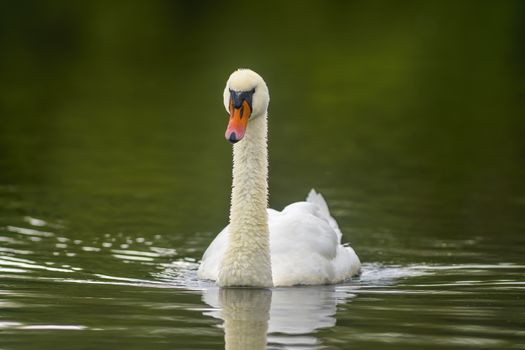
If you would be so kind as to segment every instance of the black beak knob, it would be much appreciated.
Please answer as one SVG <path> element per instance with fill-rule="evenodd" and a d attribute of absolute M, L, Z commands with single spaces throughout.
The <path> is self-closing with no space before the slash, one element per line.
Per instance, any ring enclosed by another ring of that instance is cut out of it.
<path fill-rule="evenodd" d="M 235 132 L 232 132 L 229 137 L 228 141 L 233 144 L 234 144 L 239 141 L 239 140 L 236 135 Z"/>

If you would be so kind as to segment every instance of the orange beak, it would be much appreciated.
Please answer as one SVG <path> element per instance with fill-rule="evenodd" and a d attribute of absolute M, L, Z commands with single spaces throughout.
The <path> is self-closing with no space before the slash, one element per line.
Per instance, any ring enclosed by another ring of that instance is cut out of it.
<path fill-rule="evenodd" d="M 233 104 L 233 99 L 230 99 L 230 104 L 229 108 L 230 112 L 230 117 L 228 125 L 225 134 L 225 139 L 233 144 L 241 140 L 244 136 L 249 118 L 251 114 L 251 108 L 249 104 L 246 100 L 243 100 L 240 108 L 235 108 Z"/>

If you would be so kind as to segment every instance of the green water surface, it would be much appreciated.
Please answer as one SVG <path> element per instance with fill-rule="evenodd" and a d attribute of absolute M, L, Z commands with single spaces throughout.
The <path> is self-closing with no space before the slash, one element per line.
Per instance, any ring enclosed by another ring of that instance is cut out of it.
<path fill-rule="evenodd" d="M 19 2 L 1 3 L 0 7 L 0 349 L 214 349 L 231 348 L 318 349 L 525 349 L 525 45 L 525 8 L 521 1 L 359 2 L 297 2 L 267 3 L 192 1 L 112 2 Z M 266 78 L 271 96 L 269 116 L 270 206 L 277 209 L 304 198 L 312 186 L 324 194 L 345 236 L 363 261 L 362 275 L 341 285 L 260 290 L 219 290 L 214 284 L 196 279 L 197 262 L 216 234 L 227 224 L 231 181 L 231 146 L 223 139 L 228 117 L 222 105 L 222 89 L 229 74 L 237 67 L 250 67 Z"/>

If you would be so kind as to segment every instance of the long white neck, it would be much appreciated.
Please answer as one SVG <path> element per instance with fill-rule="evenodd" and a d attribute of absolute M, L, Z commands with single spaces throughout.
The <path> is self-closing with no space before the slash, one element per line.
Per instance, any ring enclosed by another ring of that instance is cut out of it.
<path fill-rule="evenodd" d="M 266 114 L 249 120 L 244 139 L 233 146 L 233 180 L 228 245 L 219 270 L 218 285 L 223 286 L 273 287 L 270 254 L 267 209 L 268 192 L 267 121 Z"/>

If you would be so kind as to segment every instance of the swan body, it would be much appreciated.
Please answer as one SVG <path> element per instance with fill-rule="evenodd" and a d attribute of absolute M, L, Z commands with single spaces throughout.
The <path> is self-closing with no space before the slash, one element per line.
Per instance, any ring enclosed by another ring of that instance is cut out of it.
<path fill-rule="evenodd" d="M 305 201 L 290 204 L 280 212 L 267 207 L 268 190 L 267 171 L 268 166 L 267 147 L 267 109 L 269 101 L 268 89 L 263 79 L 257 73 L 243 68 L 231 74 L 224 92 L 224 106 L 231 115 L 225 138 L 233 143 L 233 174 L 232 197 L 230 212 L 230 224 L 222 230 L 205 252 L 198 271 L 198 278 L 213 280 L 223 287 L 238 286 L 261 287 L 325 284 L 338 283 L 358 273 L 360 269 L 360 261 L 352 248 L 341 244 L 341 231 L 329 212 L 328 207 L 322 195 L 312 190 Z"/>
<path fill-rule="evenodd" d="M 275 286 L 313 285 L 339 283 L 358 273 L 360 268 L 360 261 L 353 249 L 349 246 L 341 246 L 341 233 L 335 220 L 330 216 L 326 203 L 321 195 L 312 190 L 306 201 L 292 203 L 280 211 L 267 208 L 273 285 Z M 200 278 L 212 280 L 217 280 L 219 275 L 219 269 L 228 244 L 230 225 L 224 228 L 210 245 L 204 255 L 198 273 Z"/>

